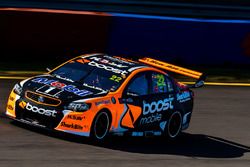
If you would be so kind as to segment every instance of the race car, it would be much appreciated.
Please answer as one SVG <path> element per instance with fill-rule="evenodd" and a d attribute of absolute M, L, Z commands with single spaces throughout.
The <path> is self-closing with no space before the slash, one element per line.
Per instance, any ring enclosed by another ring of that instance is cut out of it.
<path fill-rule="evenodd" d="M 205 78 L 202 73 L 191 70 L 150 58 L 145 58 L 134 61 L 120 57 L 103 54 L 87 54 L 72 59 L 66 62 L 45 74 L 37 76 L 21 81 L 15 85 L 9 96 L 7 106 L 6 115 L 15 120 L 26 124 L 57 131 L 61 131 L 72 134 L 89 137 L 96 141 L 103 141 L 108 135 L 131 136 L 166 136 L 172 139 L 176 138 L 182 130 L 188 129 L 192 113 L 194 92 L 189 89 L 203 86 Z M 188 86 L 177 81 L 168 75 L 168 71 L 177 73 L 198 79 L 194 85 Z"/>

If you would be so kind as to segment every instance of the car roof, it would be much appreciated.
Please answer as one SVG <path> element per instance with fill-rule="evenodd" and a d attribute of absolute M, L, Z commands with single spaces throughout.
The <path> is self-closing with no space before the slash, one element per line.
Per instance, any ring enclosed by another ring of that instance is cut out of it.
<path fill-rule="evenodd" d="M 155 68 L 139 62 L 124 58 L 116 56 L 112 56 L 105 54 L 101 53 L 97 53 L 95 54 L 91 54 L 80 56 L 80 57 L 88 60 L 97 62 L 99 64 L 107 66 L 112 66 L 110 67 L 116 68 L 120 70 L 124 70 L 128 72 L 128 73 L 132 73 L 134 71 L 138 69 Z"/>

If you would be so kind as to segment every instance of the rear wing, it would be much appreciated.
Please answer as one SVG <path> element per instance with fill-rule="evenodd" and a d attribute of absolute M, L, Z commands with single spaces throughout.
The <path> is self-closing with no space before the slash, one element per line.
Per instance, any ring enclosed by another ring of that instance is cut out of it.
<path fill-rule="evenodd" d="M 172 64 L 157 60 L 150 58 L 143 58 L 138 60 L 139 62 L 152 66 L 169 71 L 183 75 L 193 78 L 197 79 L 197 80 L 194 85 L 190 86 L 193 88 L 203 87 L 206 77 L 203 73 L 192 70 L 178 66 Z"/>

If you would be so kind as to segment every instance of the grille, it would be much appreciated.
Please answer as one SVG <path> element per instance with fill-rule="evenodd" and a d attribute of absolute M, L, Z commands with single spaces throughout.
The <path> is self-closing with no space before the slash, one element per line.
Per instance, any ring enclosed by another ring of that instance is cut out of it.
<path fill-rule="evenodd" d="M 57 99 L 47 96 L 33 92 L 29 91 L 28 90 L 25 94 L 26 98 L 38 104 L 40 104 L 50 106 L 59 106 L 61 104 L 61 100 Z"/>

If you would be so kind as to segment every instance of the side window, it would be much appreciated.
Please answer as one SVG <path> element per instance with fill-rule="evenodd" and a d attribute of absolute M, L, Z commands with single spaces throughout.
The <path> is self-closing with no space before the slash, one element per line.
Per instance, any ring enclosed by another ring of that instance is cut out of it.
<path fill-rule="evenodd" d="M 146 79 L 146 74 L 142 74 L 144 75 L 140 75 L 133 79 L 129 84 L 126 90 L 126 93 L 134 94 L 139 95 L 147 95 L 149 91 L 149 87 L 147 77 Z"/>
<path fill-rule="evenodd" d="M 173 85 L 170 79 L 165 75 L 160 73 L 156 73 L 154 72 L 151 77 L 152 89 L 151 91 L 153 94 L 158 93 L 165 93 L 172 92 L 174 90 Z"/>

